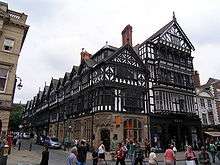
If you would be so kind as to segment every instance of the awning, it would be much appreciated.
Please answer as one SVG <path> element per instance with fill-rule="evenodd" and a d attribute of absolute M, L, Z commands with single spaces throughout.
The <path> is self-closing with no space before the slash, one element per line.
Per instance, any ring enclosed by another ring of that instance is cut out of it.
<path fill-rule="evenodd" d="M 220 132 L 204 132 L 207 134 L 214 137 L 220 137 Z"/>

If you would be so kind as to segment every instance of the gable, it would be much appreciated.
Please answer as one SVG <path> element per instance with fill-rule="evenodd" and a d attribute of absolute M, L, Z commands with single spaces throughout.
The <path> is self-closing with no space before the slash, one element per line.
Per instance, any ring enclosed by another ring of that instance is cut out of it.
<path fill-rule="evenodd" d="M 129 65 L 135 67 L 144 67 L 144 65 L 140 58 L 139 57 L 135 52 L 132 47 L 129 46 L 131 45 L 127 45 L 121 49 L 115 53 L 114 52 L 113 56 L 109 59 L 113 62 Z"/>
<path fill-rule="evenodd" d="M 167 43 L 169 43 L 169 46 L 175 46 L 175 48 L 177 48 L 181 49 L 181 48 L 186 50 L 190 50 L 193 49 L 193 48 L 189 42 L 188 41 L 188 40 L 185 35 L 179 27 L 175 24 L 173 24 L 170 28 L 165 31 L 166 32 L 162 34 L 160 38 L 160 40 L 165 41 Z M 171 44 L 173 45 L 170 45 Z"/>

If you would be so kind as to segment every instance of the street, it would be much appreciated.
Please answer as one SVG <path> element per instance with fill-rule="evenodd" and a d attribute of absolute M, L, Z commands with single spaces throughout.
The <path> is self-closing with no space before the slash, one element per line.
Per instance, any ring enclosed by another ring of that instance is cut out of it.
<path fill-rule="evenodd" d="M 12 153 L 8 158 L 8 165 L 23 165 L 21 164 L 30 165 L 39 165 L 41 158 L 41 153 L 43 149 L 43 147 L 39 145 L 35 145 L 35 143 L 32 148 L 32 151 L 28 151 L 29 147 L 29 141 L 27 140 L 23 140 L 21 151 L 16 150 L 18 149 L 13 149 Z M 49 161 L 49 165 L 65 165 L 67 156 L 68 155 L 68 151 L 64 151 L 60 149 L 59 150 L 51 149 L 49 150 L 50 154 Z M 176 154 L 178 154 L 178 158 L 177 165 L 185 165 L 185 161 L 182 159 L 184 154 L 183 152 L 180 152 Z M 88 153 L 87 158 L 87 164 L 90 165 L 92 164 L 91 155 L 91 153 Z M 159 165 L 160 165 L 164 164 L 162 160 L 162 153 L 160 153 L 159 155 L 158 153 Z M 109 156 L 106 156 L 107 160 L 108 158 L 107 164 L 112 165 L 116 164 L 115 163 L 115 161 L 113 161 L 109 160 Z M 126 164 L 130 164 L 132 163 L 128 160 L 126 160 Z M 219 161 L 212 165 L 219 165 L 220 163 Z M 146 160 L 144 164 L 148 164 Z"/>

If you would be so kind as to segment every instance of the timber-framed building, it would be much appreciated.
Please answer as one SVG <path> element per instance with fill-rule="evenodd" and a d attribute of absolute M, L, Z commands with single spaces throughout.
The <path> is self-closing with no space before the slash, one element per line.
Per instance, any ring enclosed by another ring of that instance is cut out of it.
<path fill-rule="evenodd" d="M 91 142 L 91 144 L 97 144 L 102 140 L 109 151 L 111 140 L 120 141 L 124 139 L 133 139 L 139 142 L 143 142 L 145 138 L 151 139 L 151 144 L 159 149 L 164 149 L 169 143 L 176 143 L 178 148 L 182 149 L 185 144 L 198 143 L 201 124 L 199 119 L 194 112 L 194 102 L 195 90 L 192 79 L 193 69 L 193 59 L 190 53 L 195 49 L 177 22 L 174 15 L 174 19 L 158 31 L 140 45 L 132 46 L 132 27 L 128 24 L 122 32 L 122 46 L 119 48 L 114 47 L 107 44 L 93 55 L 84 50 L 81 53 L 81 62 L 79 66 L 73 66 L 72 71 L 65 74 L 64 78 L 56 79 L 52 79 L 49 86 L 45 86 L 43 91 L 41 91 L 31 100 L 27 102 L 26 109 L 23 117 L 26 124 L 32 127 L 40 133 L 57 136 L 62 142 L 66 136 L 75 139 L 85 139 Z"/>

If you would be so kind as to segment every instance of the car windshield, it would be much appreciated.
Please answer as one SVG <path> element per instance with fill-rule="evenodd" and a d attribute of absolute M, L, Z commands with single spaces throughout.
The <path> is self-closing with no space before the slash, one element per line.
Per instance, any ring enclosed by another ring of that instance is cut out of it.
<path fill-rule="evenodd" d="M 58 142 L 58 138 L 51 138 L 52 141 Z"/>

